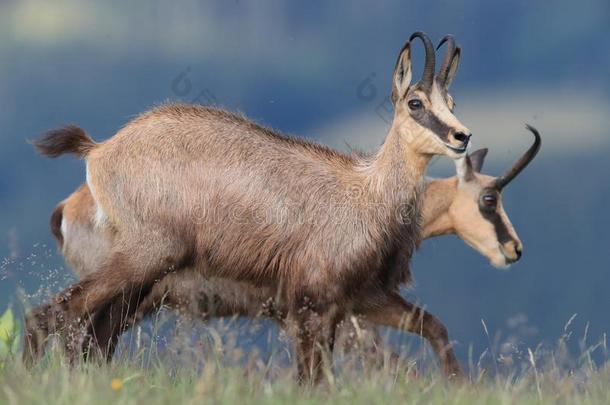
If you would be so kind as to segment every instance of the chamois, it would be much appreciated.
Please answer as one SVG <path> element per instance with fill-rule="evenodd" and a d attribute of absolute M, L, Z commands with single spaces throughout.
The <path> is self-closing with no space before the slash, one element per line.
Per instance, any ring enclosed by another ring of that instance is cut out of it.
<path fill-rule="evenodd" d="M 84 279 L 55 296 L 50 302 L 32 310 L 26 318 L 24 359 L 28 365 L 42 354 L 49 332 L 65 332 L 122 295 L 138 300 L 165 274 L 196 266 L 206 276 L 245 282 L 272 289 L 286 310 L 286 319 L 296 347 L 298 381 L 320 381 L 323 353 L 332 352 L 335 327 L 349 310 L 367 311 L 359 305 L 365 296 L 371 309 L 399 303 L 398 285 L 409 278 L 408 261 L 419 241 L 420 202 L 426 167 L 433 155 L 446 155 L 455 159 L 465 155 L 471 132 L 453 115 L 447 90 L 460 57 L 456 50 L 444 60 L 448 62 L 435 77 L 435 50 L 430 39 L 423 32 L 414 33 L 400 52 L 393 75 L 392 99 L 395 111 L 393 122 L 384 143 L 375 156 L 346 156 L 321 145 L 282 135 L 224 110 L 180 104 L 163 105 L 137 117 L 106 142 L 97 144 L 85 133 L 72 127 L 50 132 L 36 143 L 39 151 L 52 157 L 71 152 L 86 159 L 87 183 L 96 204 L 96 223 L 113 229 L 115 238 L 109 253 Z M 421 81 L 412 86 L 411 41 L 417 38 L 424 43 L 426 58 Z M 412 315 L 413 307 L 403 307 L 403 313 Z"/>
<path fill-rule="evenodd" d="M 502 267 L 520 259 L 522 247 L 521 243 L 503 209 L 499 193 L 495 209 L 501 221 L 500 227 L 493 224 L 483 210 L 488 210 L 480 203 L 488 201 L 497 179 L 480 173 L 488 149 L 482 149 L 469 154 L 467 158 L 455 160 L 457 175 L 446 179 L 435 179 L 427 181 L 423 199 L 422 239 L 434 236 L 456 234 L 469 242 L 473 248 L 488 258 L 495 267 Z M 269 317 L 282 323 L 283 310 L 272 305 L 273 297 L 268 289 L 256 287 L 251 284 L 235 282 L 215 278 L 207 279 L 196 269 L 186 269 L 168 275 L 153 286 L 150 292 L 135 309 L 131 310 L 134 314 L 132 319 L 112 319 L 110 308 L 94 315 L 95 323 L 91 333 L 95 347 L 83 347 L 91 355 L 104 355 L 110 360 L 119 337 L 124 330 L 164 306 L 175 310 L 184 315 L 205 320 L 213 317 L 232 316 Z M 96 227 L 93 221 L 95 213 L 95 203 L 87 186 L 83 185 L 57 206 L 51 217 L 52 232 L 66 261 L 80 278 L 84 278 L 99 259 L 107 254 L 113 240 L 113 234 L 107 229 Z M 540 138 L 536 130 L 531 129 L 535 137 L 534 143 L 526 153 L 527 159 L 520 164 L 521 170 L 533 159 L 540 145 Z M 442 341 L 447 328 L 442 327 L 427 334 L 434 340 Z M 396 317 L 386 319 L 382 324 L 399 329 L 401 325 Z M 345 336 L 348 328 L 354 327 L 351 322 L 346 322 L 342 331 Z M 380 322 L 384 312 L 382 308 L 375 321 Z M 366 321 L 367 313 L 357 314 Z M 449 347 L 449 342 L 442 342 Z M 505 235 L 511 236 L 507 241 Z"/>

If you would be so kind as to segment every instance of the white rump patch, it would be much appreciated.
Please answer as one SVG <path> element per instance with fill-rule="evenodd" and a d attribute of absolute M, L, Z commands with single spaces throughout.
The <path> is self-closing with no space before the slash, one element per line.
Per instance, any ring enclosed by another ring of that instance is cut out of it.
<path fill-rule="evenodd" d="M 60 227 L 60 231 L 63 237 L 64 241 L 66 241 L 68 237 L 68 224 L 65 217 L 63 215 Z M 63 249 L 61 250 L 65 249 L 65 243 L 63 245 Z"/>
<path fill-rule="evenodd" d="M 102 227 L 106 224 L 107 217 L 105 213 L 101 207 L 96 203 L 96 209 L 95 214 L 93 219 L 96 227 Z"/>
<path fill-rule="evenodd" d="M 96 206 L 95 213 L 92 219 L 95 226 L 99 228 L 105 225 L 107 219 L 107 215 L 97 201 L 97 200 L 94 188 L 92 186 L 90 179 L 90 174 L 88 164 L 86 170 L 86 181 Z"/>

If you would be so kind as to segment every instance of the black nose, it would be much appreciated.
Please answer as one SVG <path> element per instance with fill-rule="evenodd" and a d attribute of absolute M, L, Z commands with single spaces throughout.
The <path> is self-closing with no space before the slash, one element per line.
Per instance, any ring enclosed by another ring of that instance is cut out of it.
<path fill-rule="evenodd" d="M 516 246 L 515 251 L 517 258 L 518 261 L 521 258 L 522 254 L 522 249 L 521 247 L 517 247 Z"/>
<path fill-rule="evenodd" d="M 462 132 L 459 132 L 454 134 L 454 139 L 463 143 L 465 147 L 467 145 L 471 136 L 471 134 L 466 134 Z"/>

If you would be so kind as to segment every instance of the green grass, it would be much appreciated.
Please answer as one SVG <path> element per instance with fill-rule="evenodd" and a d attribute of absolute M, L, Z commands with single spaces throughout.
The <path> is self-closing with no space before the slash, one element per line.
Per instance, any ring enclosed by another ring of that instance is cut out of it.
<path fill-rule="evenodd" d="M 393 375 L 383 373 L 355 376 L 338 376 L 335 381 L 316 388 L 303 388 L 296 385 L 290 375 L 270 381 L 260 375 L 250 375 L 241 368 L 205 367 L 201 373 L 185 370 L 172 374 L 160 364 L 145 369 L 125 364 L 97 367 L 67 367 L 58 360 L 43 367 L 28 371 L 23 369 L 18 363 L 7 363 L 0 374 L 0 402 L 14 404 L 111 404 L 226 403 L 322 403 L 327 402 L 351 404 L 392 403 L 399 402 L 453 404 L 532 403 L 585 403 L 610 404 L 610 374 L 607 369 L 588 373 L 584 381 L 582 376 L 557 376 L 552 373 L 539 374 L 537 383 L 533 374 L 514 379 L 507 377 L 464 384 L 448 383 L 436 376 L 413 378 L 400 373 Z"/>
<path fill-rule="evenodd" d="M 170 366 L 159 357 L 144 359 L 149 356 L 133 355 L 122 357 L 108 366 L 80 365 L 69 367 L 55 349 L 41 364 L 27 371 L 16 358 L 7 358 L 0 372 L 0 403 L 15 404 L 145 404 L 222 403 L 233 404 L 266 403 L 335 403 L 340 404 L 403 403 L 442 404 L 577 403 L 610 404 L 610 368 L 608 364 L 598 367 L 585 362 L 577 369 L 562 369 L 549 363 L 544 367 L 532 366 L 518 373 L 501 373 L 494 377 L 486 376 L 486 369 L 478 369 L 470 383 L 449 383 L 433 371 L 415 377 L 409 367 L 382 365 L 378 367 L 361 367 L 344 363 L 334 377 L 330 375 L 320 387 L 300 387 L 294 381 L 292 368 L 255 360 L 244 362 L 240 365 L 222 365 L 225 354 L 212 355 L 202 368 Z"/>
<path fill-rule="evenodd" d="M 19 359 L 19 349 L 14 340 L 19 333 L 19 323 L 8 310 L 0 319 L 0 373 L 0 404 L 162 404 L 217 403 L 238 404 L 273 403 L 308 404 L 329 402 L 348 405 L 377 403 L 468 404 L 536 404 L 577 403 L 610 404 L 610 365 L 605 337 L 592 347 L 581 343 L 581 353 L 577 356 L 570 355 L 566 344 L 571 334 L 567 330 L 553 348 L 540 346 L 535 350 L 526 349 L 516 350 L 514 343 L 490 347 L 477 361 L 469 360 L 469 382 L 450 382 L 440 376 L 428 351 L 412 351 L 407 361 L 391 362 L 387 352 L 373 356 L 369 353 L 337 353 L 334 373 L 327 371 L 325 381 L 318 387 L 303 387 L 296 384 L 289 354 L 281 348 L 266 358 L 259 356 L 254 349 L 247 353 L 238 347 L 234 323 L 216 324 L 198 335 L 198 341 L 194 344 L 188 328 L 171 328 L 169 342 L 160 342 L 158 325 L 147 333 L 140 328 L 124 341 L 122 349 L 111 364 L 102 366 L 88 364 L 68 365 L 56 341 L 41 362 L 32 369 L 26 370 Z"/>

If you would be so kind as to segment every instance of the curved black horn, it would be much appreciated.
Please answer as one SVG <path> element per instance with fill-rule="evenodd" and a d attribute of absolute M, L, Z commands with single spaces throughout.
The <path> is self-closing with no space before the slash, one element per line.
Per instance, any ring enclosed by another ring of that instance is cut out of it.
<path fill-rule="evenodd" d="M 426 57 L 425 60 L 425 64 L 421 82 L 426 89 L 430 89 L 432 86 L 435 70 L 435 50 L 432 42 L 426 34 L 422 32 L 415 32 L 410 36 L 409 42 L 416 38 L 420 38 L 424 44 Z"/>
<path fill-rule="evenodd" d="M 497 188 L 501 190 L 517 176 L 534 158 L 538 152 L 540 148 L 541 144 L 541 138 L 539 132 L 533 127 L 529 125 L 525 125 L 527 129 L 532 132 L 535 138 L 534 142 L 532 145 L 516 163 L 504 174 L 496 179 L 495 184 Z"/>
<path fill-rule="evenodd" d="M 439 85 L 444 86 L 446 82 L 452 62 L 455 56 L 456 47 L 455 38 L 451 35 L 446 35 L 439 43 L 436 49 L 440 49 L 445 42 L 447 43 L 447 47 L 444 59 L 438 73 L 437 77 L 437 81 Z"/>

